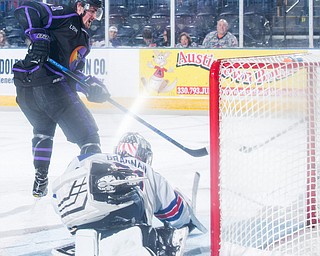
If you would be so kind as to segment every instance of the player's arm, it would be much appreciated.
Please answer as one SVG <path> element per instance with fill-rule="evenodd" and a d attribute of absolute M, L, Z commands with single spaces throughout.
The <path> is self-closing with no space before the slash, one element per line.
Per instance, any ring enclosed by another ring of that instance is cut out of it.
<path fill-rule="evenodd" d="M 46 29 L 49 27 L 50 16 L 51 17 L 50 9 L 44 5 L 40 3 L 34 2 L 28 2 L 16 9 L 14 13 L 15 17 L 20 25 L 23 29 L 26 36 L 30 39 L 31 43 L 29 47 L 27 56 L 26 57 L 26 62 L 32 64 L 37 64 L 42 63 L 46 61 L 49 55 L 50 47 L 50 37 Z"/>
<path fill-rule="evenodd" d="M 89 75 L 87 76 L 81 72 L 77 71 L 75 73 L 79 79 L 80 80 L 86 84 L 88 86 L 85 86 L 75 81 L 70 81 L 69 84 L 73 87 L 74 87 L 76 91 L 83 93 L 87 98 L 88 101 L 98 103 L 102 103 L 107 101 L 111 96 L 107 88 L 103 82 L 101 80 L 94 76 Z"/>
<path fill-rule="evenodd" d="M 26 2 L 21 6 L 17 8 L 14 12 L 15 17 L 20 25 L 24 30 L 27 35 L 30 30 L 31 30 L 35 28 L 43 28 L 48 27 L 48 25 L 51 14 L 50 8 L 47 8 L 46 5 L 36 2 Z"/>

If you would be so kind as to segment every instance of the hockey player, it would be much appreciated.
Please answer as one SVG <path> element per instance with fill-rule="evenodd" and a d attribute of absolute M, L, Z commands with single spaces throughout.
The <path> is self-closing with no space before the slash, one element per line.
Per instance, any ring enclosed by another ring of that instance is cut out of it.
<path fill-rule="evenodd" d="M 59 125 L 70 142 L 75 143 L 80 147 L 82 154 L 90 152 L 95 153 L 101 152 L 100 147 L 100 139 L 98 133 L 98 128 L 93 117 L 79 97 L 77 91 L 84 92 L 90 102 L 105 102 L 110 96 L 106 88 L 97 78 L 90 76 L 84 76 L 81 72 L 84 66 L 85 58 L 90 50 L 89 39 L 87 31 L 95 19 L 100 19 L 103 13 L 101 0 L 82 0 L 77 2 L 71 1 L 70 6 L 61 6 L 49 5 L 34 1 L 25 3 L 14 11 L 15 17 L 24 30 L 26 36 L 31 42 L 24 60 L 18 61 L 13 68 L 17 96 L 16 99 L 19 106 L 33 127 L 32 151 L 35 170 L 35 179 L 33 187 L 33 196 L 42 197 L 47 194 L 48 174 L 56 126 Z M 70 80 L 52 66 L 46 62 L 49 57 L 78 74 L 91 86 L 85 90 Z"/>
<path fill-rule="evenodd" d="M 63 222 L 71 232 L 76 233 L 80 230 L 93 229 L 99 232 L 102 238 L 133 227 L 139 227 L 143 238 L 143 246 L 149 255 L 182 255 L 181 241 L 176 242 L 177 234 L 183 235 L 179 239 L 185 240 L 187 234 L 196 228 L 206 233 L 206 230 L 196 218 L 186 198 L 169 184 L 166 179 L 152 169 L 151 164 L 153 155 L 150 144 L 138 133 L 126 133 L 115 148 L 115 154 L 87 154 L 76 157 L 70 164 L 65 172 L 53 184 L 54 203 L 56 211 L 60 216 Z M 152 227 L 154 215 L 165 225 L 157 228 Z"/>

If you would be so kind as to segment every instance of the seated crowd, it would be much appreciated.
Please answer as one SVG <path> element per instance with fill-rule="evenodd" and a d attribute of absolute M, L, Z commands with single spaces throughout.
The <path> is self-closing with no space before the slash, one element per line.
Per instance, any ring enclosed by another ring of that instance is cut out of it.
<path fill-rule="evenodd" d="M 199 44 L 193 40 L 191 36 L 186 32 L 181 32 L 178 37 L 176 42 L 172 47 L 179 48 L 229 48 L 238 47 L 238 41 L 236 37 L 232 33 L 228 31 L 228 22 L 224 19 L 220 19 L 217 23 L 216 30 L 208 33 L 203 40 L 201 44 Z M 171 35 L 170 26 L 168 26 L 164 29 L 163 33 L 156 38 L 150 26 L 146 26 L 143 30 L 141 36 L 135 38 L 135 42 L 134 46 L 141 47 L 171 47 L 170 39 Z M 122 43 L 120 38 L 118 38 L 118 30 L 116 26 L 112 25 L 109 29 L 109 43 L 107 46 L 104 41 L 105 40 L 97 41 L 93 40 L 92 44 L 94 48 L 95 47 L 120 47 L 131 46 L 130 44 Z"/>
<path fill-rule="evenodd" d="M 169 16 L 166 16 L 166 22 L 159 21 L 163 18 L 161 15 L 168 15 L 168 10 L 166 6 L 164 10 L 159 9 L 159 12 L 148 16 L 147 22 L 140 24 L 134 24 L 142 18 L 141 12 L 137 12 L 137 19 L 130 19 L 131 15 L 127 15 L 126 23 L 119 23 L 114 19 L 120 17 L 110 13 L 109 18 L 108 43 L 105 42 L 105 37 L 104 20 L 96 24 L 88 31 L 91 36 L 92 46 L 97 48 L 108 47 L 163 47 L 186 48 L 225 48 L 238 47 L 238 43 L 237 38 L 228 31 L 228 23 L 225 19 L 221 19 L 216 23 L 211 16 L 209 25 L 201 26 L 194 23 L 194 17 L 184 15 L 177 13 L 176 20 L 175 39 L 171 42 L 170 20 Z M 0 31 L 0 48 L 17 47 L 24 47 L 27 45 L 25 41 L 24 36 L 14 22 L 14 17 L 8 13 L 4 17 L 6 21 L 0 22 Z M 7 30 L 8 26 L 11 30 Z M 119 5 L 117 9 L 119 12 Z"/>

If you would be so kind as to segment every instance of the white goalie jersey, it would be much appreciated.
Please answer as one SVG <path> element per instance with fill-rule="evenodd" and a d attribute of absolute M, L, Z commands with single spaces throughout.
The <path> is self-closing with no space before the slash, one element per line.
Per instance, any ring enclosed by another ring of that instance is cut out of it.
<path fill-rule="evenodd" d="M 55 181 L 52 186 L 55 210 L 60 216 L 63 223 L 69 228 L 101 220 L 113 212 L 130 206 L 133 202 L 129 201 L 114 202 L 108 199 L 107 195 L 113 193 L 120 185 L 125 184 L 129 186 L 133 186 L 137 190 L 143 201 L 147 218 L 147 224 L 151 225 L 153 216 L 155 216 L 162 222 L 166 221 L 173 227 L 179 228 L 190 222 L 190 209 L 181 195 L 171 187 L 167 181 L 158 173 L 153 170 L 151 166 L 133 157 L 124 157 L 114 154 L 102 154 L 82 155 L 75 158 L 69 165 L 64 173 Z M 130 174 L 116 179 L 109 172 L 116 170 L 130 170 Z M 98 197 L 96 191 L 102 190 L 104 197 Z M 99 173 L 99 179 L 95 179 L 97 170 Z M 99 168 L 100 164 L 103 168 Z"/>

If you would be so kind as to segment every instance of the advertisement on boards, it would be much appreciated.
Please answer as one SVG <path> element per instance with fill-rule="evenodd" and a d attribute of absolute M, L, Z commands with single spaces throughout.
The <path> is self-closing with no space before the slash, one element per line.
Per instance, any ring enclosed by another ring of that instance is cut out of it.
<path fill-rule="evenodd" d="M 165 107 L 169 105 L 175 107 L 179 101 L 182 109 L 188 104 L 190 108 L 197 105 L 202 109 L 208 109 L 208 104 L 210 83 L 209 74 L 212 63 L 218 59 L 253 56 L 273 55 L 297 52 L 297 50 L 229 49 L 212 49 L 190 48 L 185 49 L 169 48 L 138 48 L 120 49 L 101 48 L 97 49 L 92 49 L 86 60 L 84 71 L 86 75 L 91 75 L 95 76 L 105 83 L 112 96 L 118 99 L 130 99 L 134 100 L 139 97 L 145 99 L 149 99 L 154 103 L 161 104 Z M 15 62 L 25 57 L 27 49 L 22 48 L 20 49 L 1 49 L 0 58 L 0 105 L 15 105 L 15 87 L 13 83 L 13 78 L 12 67 Z"/>
<path fill-rule="evenodd" d="M 189 97 L 196 96 L 205 96 L 209 93 L 208 89 L 209 87 L 208 72 L 214 60 L 214 55 L 212 51 L 208 50 L 189 50 L 161 49 L 147 50 L 140 50 L 140 91 L 145 94 L 151 96 L 185 96 Z"/>
<path fill-rule="evenodd" d="M 12 68 L 13 66 L 18 60 L 23 59 L 26 53 L 26 49 L 1 49 L 0 52 L 0 95 L 15 95 L 15 87 L 13 81 L 13 75 Z"/>
<path fill-rule="evenodd" d="M 144 49 L 140 50 L 140 94 L 155 97 L 170 97 L 208 98 L 209 92 L 209 71 L 211 66 L 216 59 L 228 58 L 282 54 L 294 51 L 285 51 L 281 50 L 275 51 L 264 50 L 216 49 L 199 49 L 195 48 L 177 49 L 165 49 L 167 48 L 155 49 Z"/>

